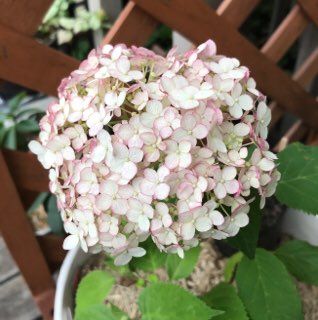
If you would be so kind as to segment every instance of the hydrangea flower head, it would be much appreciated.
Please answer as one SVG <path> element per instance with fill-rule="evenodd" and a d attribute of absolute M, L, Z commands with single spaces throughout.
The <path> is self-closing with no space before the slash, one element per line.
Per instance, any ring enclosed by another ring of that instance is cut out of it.
<path fill-rule="evenodd" d="M 105 251 L 115 257 L 115 264 L 128 263 L 131 258 L 144 255 L 143 243 L 149 236 L 161 251 L 177 253 L 182 257 L 185 250 L 197 245 L 203 239 L 209 238 L 222 239 L 236 235 L 248 222 L 249 204 L 253 201 L 252 190 L 261 196 L 263 206 L 266 197 L 272 195 L 280 176 L 275 164 L 276 156 L 268 150 L 267 136 L 270 113 L 265 97 L 257 90 L 255 81 L 249 77 L 249 70 L 236 59 L 217 55 L 215 42 L 210 40 L 182 56 L 171 50 L 165 59 L 144 48 L 105 45 L 91 52 L 86 60 L 68 78 L 63 79 L 58 90 L 59 100 L 50 106 L 40 123 L 41 131 L 38 141 L 32 141 L 29 146 L 49 173 L 51 190 L 57 197 L 67 236 L 64 242 L 64 249 L 71 249 L 80 244 L 84 251 Z"/>

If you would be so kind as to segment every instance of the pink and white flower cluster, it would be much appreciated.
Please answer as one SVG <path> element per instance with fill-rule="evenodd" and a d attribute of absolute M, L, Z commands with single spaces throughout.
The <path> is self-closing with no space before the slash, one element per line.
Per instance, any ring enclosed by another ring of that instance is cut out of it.
<path fill-rule="evenodd" d="M 210 40 L 180 57 L 173 48 L 165 58 L 143 48 L 106 45 L 91 52 L 86 60 L 67 78 L 63 80 L 59 88 L 59 101 L 49 106 L 47 113 L 41 121 L 40 142 L 32 141 L 29 146 L 49 173 L 51 191 L 57 196 L 67 236 L 64 242 L 64 249 L 73 249 L 79 242 L 85 252 L 103 250 L 116 257 L 115 264 L 127 264 L 132 257 L 145 255 L 141 242 L 150 236 L 160 250 L 177 253 L 183 257 L 183 251 L 197 245 L 202 238 L 222 239 L 236 235 L 240 229 L 248 224 L 249 203 L 253 200 L 252 189 L 260 194 L 263 207 L 265 198 L 274 193 L 279 174 L 274 163 L 276 156 L 270 152 L 266 141 L 271 115 L 264 96 L 256 89 L 255 81 L 249 76 L 249 70 L 236 59 L 217 55 L 215 43 Z"/>

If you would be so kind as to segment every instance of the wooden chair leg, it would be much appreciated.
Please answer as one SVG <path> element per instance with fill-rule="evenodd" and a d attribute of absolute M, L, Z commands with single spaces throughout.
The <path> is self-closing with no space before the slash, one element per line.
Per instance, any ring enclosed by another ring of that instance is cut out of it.
<path fill-rule="evenodd" d="M 27 216 L 14 183 L 9 172 L 6 162 L 1 151 L 0 153 L 0 228 L 2 235 L 28 286 L 45 320 L 52 319 L 52 310 L 53 306 L 55 285 L 51 275 L 50 271 L 43 254 L 37 241 L 33 230 Z"/>
<path fill-rule="evenodd" d="M 55 288 L 52 288 L 34 297 L 34 299 L 42 314 L 44 320 L 53 320 L 53 311 L 55 292 Z"/>

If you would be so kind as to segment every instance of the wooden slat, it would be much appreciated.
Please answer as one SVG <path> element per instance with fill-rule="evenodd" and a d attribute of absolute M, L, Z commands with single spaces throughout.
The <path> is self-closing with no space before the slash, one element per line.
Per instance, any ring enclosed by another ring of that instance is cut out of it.
<path fill-rule="evenodd" d="M 0 24 L 9 27 L 18 32 L 22 34 L 29 35 L 33 35 L 37 30 L 42 21 L 44 15 L 50 6 L 53 0 L 0 0 Z"/>
<path fill-rule="evenodd" d="M 40 24 L 44 15 L 52 2 L 52 0 L 4 0 L 0 2 L 0 24 L 11 28 L 11 29 L 26 35 L 32 36 L 37 31 Z M 0 80 L 0 83 L 4 81 Z"/>
<path fill-rule="evenodd" d="M 298 0 L 299 3 L 313 22 L 318 26 L 318 0 Z"/>
<path fill-rule="evenodd" d="M 318 119 L 318 104 L 316 100 L 295 82 L 292 80 L 272 62 L 261 53 L 247 40 L 236 30 L 230 25 L 212 9 L 201 0 L 193 1 L 188 0 L 184 1 L 178 0 L 166 2 L 158 0 L 154 0 L 150 2 L 146 0 L 135 0 L 135 2 L 145 10 L 170 27 L 177 30 L 195 43 L 200 43 L 209 38 L 213 38 L 217 42 L 220 53 L 230 56 L 235 56 L 239 58 L 243 64 L 247 65 L 258 82 L 260 88 L 274 99 L 287 110 L 303 119 L 312 127 L 316 127 Z M 226 42 L 225 39 L 232 39 Z"/>
<path fill-rule="evenodd" d="M 23 35 L 14 32 L 8 28 L 0 25 L 0 78 L 19 84 L 28 88 L 33 89 L 51 95 L 56 95 L 56 89 L 63 77 L 67 76 L 70 72 L 78 67 L 79 62 L 75 59 L 39 43 L 35 40 Z"/>
<path fill-rule="evenodd" d="M 318 144 L 318 137 L 317 132 L 314 132 L 313 130 L 309 133 L 309 137 L 307 139 L 307 143 L 310 145 L 317 146 Z"/>
<path fill-rule="evenodd" d="M 47 303 L 52 303 L 53 295 L 51 301 L 42 298 L 44 292 L 54 292 L 54 282 L 40 248 L 34 236 L 34 233 L 18 195 L 17 190 L 10 174 L 4 158 L 0 151 L 0 174 L 1 178 L 0 191 L 0 230 L 5 241 L 10 251 L 29 287 L 34 297 L 40 296 L 37 303 L 43 314 L 45 319 L 50 319 L 49 314 L 50 310 L 47 309 Z"/>
<path fill-rule="evenodd" d="M 30 153 L 18 151 L 8 150 L 2 150 L 5 160 L 11 175 L 16 185 L 19 189 L 23 189 L 31 191 L 41 192 L 48 191 L 48 185 L 49 181 L 47 172 L 41 165 L 38 161 L 35 155 Z"/>
<path fill-rule="evenodd" d="M 217 9 L 217 14 L 224 17 L 224 18 L 228 20 L 229 23 L 236 28 L 240 26 L 251 13 L 254 9 L 260 2 L 260 0 L 246 0 L 242 1 L 232 0 L 223 0 Z"/>
<path fill-rule="evenodd" d="M 318 48 L 316 48 L 300 67 L 296 71 L 293 76 L 293 79 L 298 82 L 301 86 L 306 87 L 314 78 L 318 73 Z M 272 112 L 272 119 L 270 125 L 270 129 L 273 128 L 280 119 L 284 114 L 284 112 L 280 106 L 275 102 L 272 102 L 269 107 L 271 108 Z"/>
<path fill-rule="evenodd" d="M 318 73 L 318 49 L 317 47 L 296 71 L 293 77 L 297 82 L 303 86 L 307 86 L 314 78 Z"/>
<path fill-rule="evenodd" d="M 64 238 L 53 234 L 47 234 L 49 235 L 39 236 L 38 235 L 37 240 L 46 259 L 52 272 L 56 271 L 63 261 L 67 252 L 64 250 L 62 246 Z"/>
<path fill-rule="evenodd" d="M 311 82 L 318 73 L 318 47 L 305 61 L 298 69 L 294 74 L 293 79 L 301 85 L 305 87 Z M 302 120 L 300 120 L 286 132 L 276 147 L 279 150 L 284 143 L 289 143 L 298 140 L 304 136 L 307 129 Z M 274 112 L 272 113 L 273 117 L 271 123 L 272 127 L 278 121 L 283 114 L 282 110 L 275 102 L 271 107 L 274 108 Z"/>
<path fill-rule="evenodd" d="M 288 141 L 288 143 L 290 143 L 301 140 L 305 137 L 306 133 L 308 133 L 308 129 L 303 123 L 301 120 L 298 120 L 298 121 L 294 123 L 284 136 Z"/>
<path fill-rule="evenodd" d="M 155 29 L 159 22 L 150 15 L 135 4 L 134 2 L 130 1 L 125 7 L 117 19 L 114 25 L 108 32 L 102 42 L 102 44 L 106 44 L 110 43 L 113 44 L 124 43 L 129 46 L 132 45 L 141 46 L 139 45 L 144 45 Z"/>
<path fill-rule="evenodd" d="M 281 118 L 284 115 L 285 111 L 285 110 L 280 107 L 275 101 L 274 101 L 270 103 L 269 107 L 271 110 L 272 116 L 271 121 L 269 125 L 269 126 L 270 131 L 273 127 L 274 128 L 277 123 Z"/>
<path fill-rule="evenodd" d="M 305 29 L 309 22 L 307 17 L 301 8 L 296 4 L 287 16 L 271 36 L 260 51 L 273 61 L 275 62 L 279 61 L 291 46 L 297 39 Z"/>
<path fill-rule="evenodd" d="M 308 127 L 307 129 L 303 124 L 301 120 L 299 120 L 293 124 L 287 132 L 280 140 L 277 144 L 273 149 L 275 152 L 279 152 L 283 150 L 290 143 L 303 139 L 308 131 Z"/>

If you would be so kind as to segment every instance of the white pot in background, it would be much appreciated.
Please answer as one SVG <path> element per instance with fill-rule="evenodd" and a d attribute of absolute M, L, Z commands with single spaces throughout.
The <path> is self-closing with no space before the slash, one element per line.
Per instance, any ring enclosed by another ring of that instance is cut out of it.
<path fill-rule="evenodd" d="M 298 239 L 306 241 L 311 244 L 318 246 L 318 216 L 309 215 L 298 210 L 292 209 L 288 209 L 285 214 L 283 220 L 283 231 L 288 234 Z"/>
<path fill-rule="evenodd" d="M 90 255 L 83 252 L 79 245 L 78 247 L 68 252 L 62 264 L 57 281 L 54 306 L 54 320 L 73 320 L 72 314 L 74 307 L 74 286 L 77 279 L 79 269 L 90 256 Z"/>

